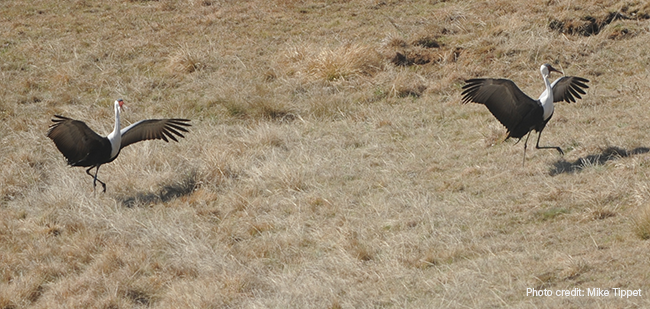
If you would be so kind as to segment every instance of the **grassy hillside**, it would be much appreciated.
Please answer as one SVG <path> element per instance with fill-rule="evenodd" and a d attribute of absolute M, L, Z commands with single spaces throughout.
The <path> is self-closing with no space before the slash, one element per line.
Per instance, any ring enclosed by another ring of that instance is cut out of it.
<path fill-rule="evenodd" d="M 227 0 L 177 1 L 7 1 L 0 6 L 0 219 L 0 308 L 343 308 L 588 307 L 611 308 L 650 306 L 650 184 L 649 90 L 650 6 L 643 2 L 577 1 L 231 1 Z M 502 77 L 512 79 L 535 99 L 544 90 L 538 67 L 544 63 L 590 80 L 588 94 L 576 104 L 558 104 L 541 142 L 562 147 L 566 154 L 530 148 L 522 167 L 523 144 L 504 140 L 507 132 L 483 105 L 459 103 L 463 80 L 475 77 Z M 192 118 L 191 132 L 178 143 L 146 142 L 127 147 L 114 162 L 102 167 L 98 176 L 107 183 L 107 193 L 93 192 L 92 181 L 81 168 L 70 168 L 46 134 L 52 115 L 58 114 L 82 120 L 103 136 L 113 128 L 112 101 L 122 97 L 129 108 L 123 115 L 122 124 L 158 117 Z M 587 296 L 587 288 L 641 290 L 641 297 Z M 527 297 L 527 288 L 549 291 L 583 289 L 584 296 Z"/>

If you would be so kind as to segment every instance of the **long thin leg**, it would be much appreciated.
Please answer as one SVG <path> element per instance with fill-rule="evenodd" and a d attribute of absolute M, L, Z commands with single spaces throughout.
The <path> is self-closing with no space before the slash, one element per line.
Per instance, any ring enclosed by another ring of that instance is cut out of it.
<path fill-rule="evenodd" d="M 526 137 L 526 138 L 524 146 L 524 152 L 522 164 L 522 168 L 525 164 L 526 152 L 527 146 L 527 142 L 530 135 L 530 131 L 529 131 Z"/>
<path fill-rule="evenodd" d="M 100 180 L 98 179 L 97 178 L 98 171 L 100 166 L 98 164 L 94 178 L 94 181 L 98 181 L 102 184 L 103 188 L 103 193 L 107 192 L 106 191 L 106 184 Z"/>
<path fill-rule="evenodd" d="M 554 146 L 539 146 L 540 138 L 541 138 L 541 134 L 543 130 L 540 130 L 538 136 L 536 147 L 538 149 L 555 149 L 562 155 L 564 155 L 564 153 L 560 147 Z"/>
<path fill-rule="evenodd" d="M 97 177 L 99 166 L 96 166 L 96 170 L 95 175 L 92 175 L 90 172 L 91 169 L 95 168 L 95 166 L 93 166 L 86 170 L 86 172 L 89 176 L 93 177 L 93 190 L 95 190 L 96 184 L 96 182 L 99 182 L 103 187 L 103 193 L 107 192 L 106 191 L 106 184 L 97 178 Z"/>

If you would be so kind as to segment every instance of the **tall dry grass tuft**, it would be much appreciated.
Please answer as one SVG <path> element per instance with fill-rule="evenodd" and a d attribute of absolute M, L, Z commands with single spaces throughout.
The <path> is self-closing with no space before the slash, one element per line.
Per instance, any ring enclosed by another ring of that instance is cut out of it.
<path fill-rule="evenodd" d="M 632 218 L 633 226 L 633 230 L 636 236 L 643 240 L 647 240 L 650 239 L 650 207 L 646 206 L 637 212 L 637 214 Z"/>
<path fill-rule="evenodd" d="M 178 73 L 183 74 L 192 73 L 199 70 L 204 69 L 206 65 L 205 60 L 198 55 L 196 51 L 194 51 L 187 46 L 183 46 L 185 47 L 180 48 L 168 57 L 168 63 L 167 68 L 173 73 Z"/>
<path fill-rule="evenodd" d="M 426 79 L 422 76 L 409 71 L 402 71 L 391 77 L 392 78 L 389 95 L 393 96 L 402 97 L 407 97 L 411 96 L 416 98 L 422 96 L 424 92 L 427 88 L 427 83 Z"/>
<path fill-rule="evenodd" d="M 381 70 L 384 64 L 380 55 L 374 48 L 365 45 L 348 43 L 340 46 L 334 49 L 326 48 L 319 49 L 310 45 L 295 46 L 289 49 L 286 53 L 286 60 L 284 60 L 283 65 L 288 65 L 289 69 L 288 74 L 296 74 L 313 81 L 340 82 L 347 81 L 355 78 L 370 77 Z"/>

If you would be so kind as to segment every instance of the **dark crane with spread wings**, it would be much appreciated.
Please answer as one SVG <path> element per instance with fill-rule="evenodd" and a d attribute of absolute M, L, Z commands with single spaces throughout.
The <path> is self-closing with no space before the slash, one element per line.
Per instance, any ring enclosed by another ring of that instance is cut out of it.
<path fill-rule="evenodd" d="M 543 130 L 555 111 L 553 103 L 562 101 L 574 102 L 586 93 L 583 89 L 587 89 L 587 79 L 573 76 L 564 76 L 556 80 L 551 84 L 548 79 L 550 72 L 562 73 L 554 68 L 549 64 L 543 64 L 540 69 L 546 88 L 537 101 L 531 98 L 518 88 L 513 81 L 506 79 L 471 79 L 466 81 L 461 94 L 463 103 L 473 102 L 485 105 L 490 111 L 508 130 L 507 139 L 511 137 L 520 139 L 527 134 L 524 146 L 524 163 L 529 133 L 534 130 L 539 133 L 536 146 L 537 149 L 556 149 L 560 154 L 564 154 L 561 148 L 556 146 L 539 146 L 539 141 Z"/>
<path fill-rule="evenodd" d="M 176 136 L 184 137 L 181 132 L 188 132 L 185 127 L 190 126 L 188 119 L 147 119 L 132 124 L 121 130 L 120 125 L 120 112 L 124 103 L 122 99 L 114 101 L 115 119 L 115 128 L 107 137 L 102 137 L 89 128 L 84 122 L 57 115 L 51 120 L 55 123 L 50 126 L 47 136 L 52 139 L 59 150 L 65 157 L 70 166 L 90 167 L 85 172 L 94 178 L 93 188 L 97 187 L 95 182 L 102 184 L 104 193 L 106 190 L 106 184 L 97 178 L 98 169 L 103 164 L 111 162 L 117 157 L 122 148 L 134 143 L 146 140 L 161 139 L 168 143 L 168 138 L 178 142 Z M 96 167 L 94 176 L 89 172 Z"/>

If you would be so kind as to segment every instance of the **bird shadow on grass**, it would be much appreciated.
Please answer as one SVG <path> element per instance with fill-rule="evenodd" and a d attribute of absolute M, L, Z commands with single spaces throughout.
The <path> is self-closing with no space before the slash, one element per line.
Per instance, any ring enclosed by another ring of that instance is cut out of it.
<path fill-rule="evenodd" d="M 145 205 L 162 202 L 167 202 L 179 197 L 190 195 L 195 189 L 197 185 L 196 176 L 193 172 L 181 181 L 173 184 L 166 185 L 156 192 L 139 192 L 132 196 L 118 197 L 117 201 L 128 208 L 132 208 L 136 206 Z"/>
<path fill-rule="evenodd" d="M 550 175 L 553 176 L 565 173 L 572 173 L 579 172 L 585 168 L 591 166 L 596 166 L 605 164 L 606 162 L 634 155 L 646 153 L 650 152 L 650 148 L 644 147 L 638 147 L 629 151 L 615 146 L 611 146 L 604 149 L 600 154 L 595 154 L 580 158 L 573 162 L 569 162 L 563 159 L 556 161 L 550 171 Z"/>

